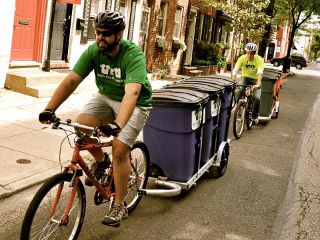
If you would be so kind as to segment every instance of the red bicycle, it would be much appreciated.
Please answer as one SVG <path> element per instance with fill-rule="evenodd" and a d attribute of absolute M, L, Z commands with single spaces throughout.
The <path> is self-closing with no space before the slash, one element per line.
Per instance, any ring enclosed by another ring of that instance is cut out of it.
<path fill-rule="evenodd" d="M 84 220 L 86 208 L 86 195 L 84 186 L 80 178 L 84 172 L 92 182 L 96 189 L 94 197 L 94 202 L 97 206 L 103 203 L 109 203 L 110 208 L 115 196 L 113 176 L 113 167 L 112 163 L 99 181 L 91 174 L 86 163 L 79 153 L 82 151 L 97 148 L 112 147 L 112 140 L 104 141 L 98 136 L 97 129 L 71 122 L 71 120 L 63 121 L 57 119 L 52 125 L 52 129 L 61 129 L 65 131 L 70 146 L 74 148 L 71 163 L 65 167 L 63 172 L 57 174 L 47 180 L 38 191 L 29 205 L 22 224 L 20 239 L 77 239 L 80 233 L 82 225 Z M 145 188 L 148 180 L 150 160 L 148 150 L 145 144 L 141 142 L 136 142 L 132 147 L 130 157 L 132 170 L 130 174 L 129 181 L 125 198 L 125 203 L 129 212 L 135 209 L 141 199 L 144 191 L 140 190 Z M 75 136 L 74 141 L 74 145 L 72 145 L 70 139 L 72 135 Z M 97 143 L 93 143 L 87 139 L 94 139 Z M 73 127 L 67 130 L 68 127 L 61 127 L 61 125 Z M 113 156 L 110 156 L 111 161 Z"/>

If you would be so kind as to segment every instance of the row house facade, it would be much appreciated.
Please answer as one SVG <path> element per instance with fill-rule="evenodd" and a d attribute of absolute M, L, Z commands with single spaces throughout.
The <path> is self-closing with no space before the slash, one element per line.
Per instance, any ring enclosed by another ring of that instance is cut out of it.
<path fill-rule="evenodd" d="M 50 54 L 51 67 L 68 67 L 72 68 L 84 49 L 95 41 L 93 21 L 95 16 L 101 11 L 108 9 L 119 11 L 126 17 L 126 27 L 124 38 L 131 40 L 137 44 L 145 54 L 147 62 L 147 69 L 149 73 L 156 72 L 160 69 L 165 69 L 168 74 L 174 75 L 182 73 L 183 67 L 192 65 L 192 61 L 198 57 L 196 47 L 199 42 L 204 42 L 209 44 L 224 43 L 230 46 L 233 37 L 228 26 L 230 19 L 221 12 L 213 8 L 203 7 L 203 0 L 62 0 L 16 0 L 7 0 L 0 10 L 0 18 L 3 23 L 0 29 L 0 33 L 2 37 L 2 43 L 0 47 L 0 87 L 4 87 L 6 75 L 11 66 L 24 66 L 26 62 L 32 65 L 43 67 Z M 275 57 L 280 57 L 286 55 L 289 32 L 289 27 L 279 28 L 267 51 L 265 60 Z M 185 51 L 177 49 L 173 43 L 182 42 L 187 46 Z M 159 39 L 164 39 L 168 45 L 164 48 L 160 48 L 157 43 Z M 50 35 L 51 14 L 54 8 L 52 30 Z M 222 54 L 229 59 L 230 50 Z M 51 41 L 50 52 L 48 46 L 49 37 Z M 235 0 L 228 0 L 232 3 Z"/>
<path fill-rule="evenodd" d="M 3 24 L 0 30 L 2 37 L 2 42 L 0 50 L 0 86 L 4 87 L 6 74 L 11 66 L 22 66 L 27 62 L 43 68 L 45 61 L 49 58 L 51 62 L 51 67 L 72 67 L 84 49 L 95 41 L 93 22 L 94 17 L 101 11 L 108 9 L 119 11 L 126 17 L 126 27 L 124 38 L 129 39 L 136 43 L 146 55 L 148 72 L 153 72 L 164 66 L 168 67 L 169 74 L 179 74 L 184 65 L 190 65 L 196 53 L 194 46 L 199 41 L 205 41 L 209 43 L 222 42 L 227 42 L 230 34 L 224 28 L 227 21 L 221 13 L 212 8 L 204 8 L 201 0 L 66 0 L 8 0 L 0 10 L 0 18 Z M 173 42 L 184 42 L 187 47 L 185 51 L 175 49 Z M 166 48 L 157 47 L 158 38 L 164 38 L 168 44 Z M 54 16 L 52 31 L 50 29 L 51 16 Z M 50 45 L 48 39 L 51 39 Z"/>

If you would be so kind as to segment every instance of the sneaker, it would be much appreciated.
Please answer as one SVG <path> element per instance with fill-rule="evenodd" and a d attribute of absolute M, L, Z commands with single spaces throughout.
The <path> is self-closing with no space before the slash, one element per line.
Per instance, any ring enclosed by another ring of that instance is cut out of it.
<path fill-rule="evenodd" d="M 96 162 L 92 163 L 89 170 L 93 176 L 95 176 L 97 180 L 100 180 L 102 177 L 106 169 L 110 166 L 111 162 L 108 154 L 104 153 L 105 155 L 104 161 L 100 162 Z M 85 185 L 88 186 L 93 186 L 92 182 L 86 176 L 85 179 Z"/>
<path fill-rule="evenodd" d="M 254 118 L 253 120 L 253 124 L 256 125 L 258 125 L 259 120 L 257 119 L 259 118 Z"/>
<path fill-rule="evenodd" d="M 123 205 L 117 204 L 115 201 L 107 215 L 104 218 L 102 222 L 102 224 L 114 227 L 118 227 L 120 226 L 120 222 L 122 219 L 126 219 L 128 216 L 128 209 Z"/>

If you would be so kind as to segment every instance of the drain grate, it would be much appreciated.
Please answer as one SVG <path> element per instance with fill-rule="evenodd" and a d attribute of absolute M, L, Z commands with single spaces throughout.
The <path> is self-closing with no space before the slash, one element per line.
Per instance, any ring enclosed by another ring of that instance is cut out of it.
<path fill-rule="evenodd" d="M 20 159 L 16 160 L 17 163 L 22 164 L 27 164 L 31 163 L 31 160 L 25 159 Z"/>

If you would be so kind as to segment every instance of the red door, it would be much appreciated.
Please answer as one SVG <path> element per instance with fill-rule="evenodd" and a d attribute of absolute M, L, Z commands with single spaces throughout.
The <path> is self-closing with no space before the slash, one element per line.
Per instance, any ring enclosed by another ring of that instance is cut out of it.
<path fill-rule="evenodd" d="M 38 0 L 16 0 L 16 8 L 14 22 L 14 26 L 12 43 L 11 56 L 11 60 L 34 60 L 35 34 L 36 26 L 36 22 L 37 4 Z"/>

